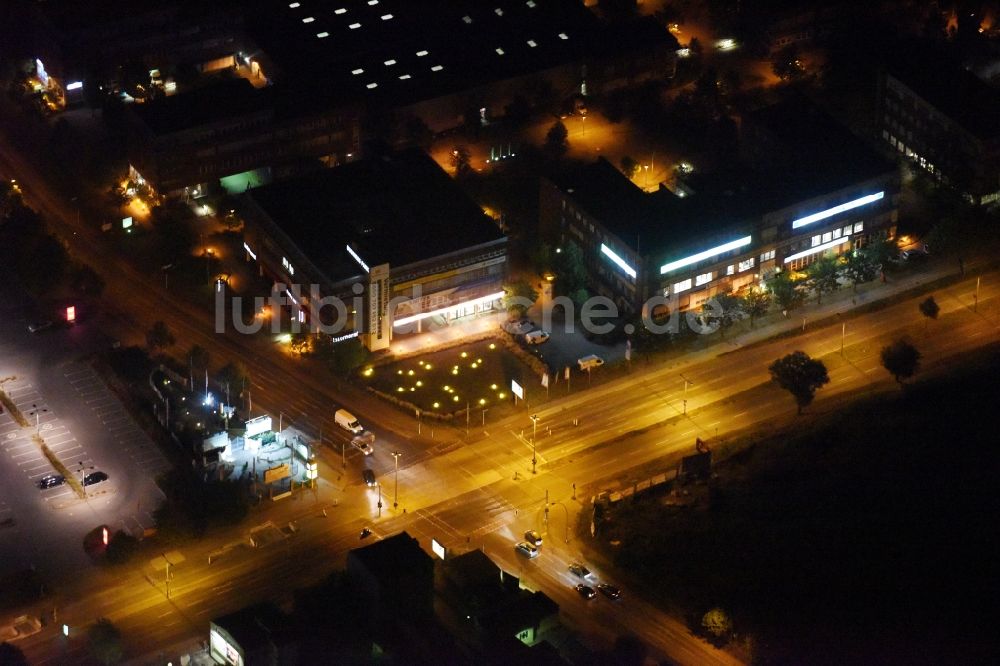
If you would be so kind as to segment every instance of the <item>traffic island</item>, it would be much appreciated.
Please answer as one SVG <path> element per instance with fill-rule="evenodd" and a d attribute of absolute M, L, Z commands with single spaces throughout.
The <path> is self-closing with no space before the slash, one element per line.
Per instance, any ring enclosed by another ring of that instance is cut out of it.
<path fill-rule="evenodd" d="M 40 435 L 36 433 L 31 438 L 39 447 L 43 454 L 57 472 L 62 475 L 80 499 L 85 499 L 86 495 L 82 486 L 48 446 Z M 11 399 L 4 391 L 0 390 L 0 402 L 21 428 L 27 428 L 31 425 Z"/>
<path fill-rule="evenodd" d="M 30 426 L 27 420 L 7 394 L 2 390 L 0 390 L 0 401 L 11 416 L 22 428 Z"/>
<path fill-rule="evenodd" d="M 82 485 L 56 455 L 47 445 L 44 440 L 40 435 L 36 434 L 31 438 L 39 447 L 43 454 L 57 472 L 64 477 L 67 483 L 74 491 L 80 499 L 86 499 L 86 492 Z"/>

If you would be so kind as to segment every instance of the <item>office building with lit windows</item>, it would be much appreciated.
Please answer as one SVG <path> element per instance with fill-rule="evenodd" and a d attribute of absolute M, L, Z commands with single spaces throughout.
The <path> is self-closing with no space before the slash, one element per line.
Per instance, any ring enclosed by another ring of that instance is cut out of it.
<path fill-rule="evenodd" d="M 899 175 L 897 165 L 887 161 L 804 99 L 795 97 L 746 115 L 742 120 L 739 162 L 711 173 L 695 172 L 678 179 L 672 190 L 662 186 L 656 192 L 644 193 L 603 157 L 581 168 L 554 174 L 542 180 L 540 212 L 543 231 L 560 244 L 575 243 L 585 254 L 594 292 L 613 298 L 621 311 L 637 313 L 652 297 L 666 298 L 682 309 L 697 307 L 716 294 L 735 292 L 770 278 L 779 270 L 801 270 L 825 254 L 840 254 L 876 238 L 894 237 L 898 210 Z"/>
<path fill-rule="evenodd" d="M 1000 127 L 996 124 L 1000 114 L 1000 91 L 982 80 L 959 63 L 928 54 L 904 58 L 882 69 L 879 77 L 877 101 L 877 117 L 879 137 L 888 151 L 918 167 L 936 179 L 959 189 L 975 204 L 993 204 L 1000 200 Z"/>
<path fill-rule="evenodd" d="M 360 337 L 369 350 L 389 349 L 394 335 L 419 333 L 459 324 L 479 315 L 497 312 L 507 269 L 506 239 L 497 226 L 431 158 L 417 148 L 371 156 L 333 169 L 326 169 L 252 190 L 242 197 L 240 208 L 245 221 L 245 259 L 257 265 L 260 274 L 290 288 L 286 292 L 291 313 L 305 324 L 310 311 L 309 285 L 318 284 L 321 296 L 336 296 L 350 307 L 348 326 L 335 337 Z M 292 285 L 301 285 L 298 294 Z"/>

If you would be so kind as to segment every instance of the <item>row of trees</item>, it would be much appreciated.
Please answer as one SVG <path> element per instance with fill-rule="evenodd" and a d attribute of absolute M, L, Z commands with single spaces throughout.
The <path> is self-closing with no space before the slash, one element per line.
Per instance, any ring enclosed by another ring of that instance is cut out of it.
<path fill-rule="evenodd" d="M 59 287 L 67 286 L 80 296 L 98 297 L 104 289 L 104 280 L 89 266 L 73 260 L 61 240 L 48 232 L 46 225 L 38 213 L 24 205 L 18 189 L 7 181 L 0 183 L 0 262 L 14 272 L 20 281 L 33 295 L 40 296 L 50 294 Z"/>
<path fill-rule="evenodd" d="M 798 414 L 813 401 L 816 391 L 830 382 L 827 369 L 824 363 L 801 351 L 796 351 L 773 362 L 768 368 L 774 382 L 793 396 L 797 406 Z M 882 348 L 880 355 L 882 365 L 901 386 L 916 373 L 920 365 L 921 354 L 912 343 L 905 339 L 899 339 Z"/>

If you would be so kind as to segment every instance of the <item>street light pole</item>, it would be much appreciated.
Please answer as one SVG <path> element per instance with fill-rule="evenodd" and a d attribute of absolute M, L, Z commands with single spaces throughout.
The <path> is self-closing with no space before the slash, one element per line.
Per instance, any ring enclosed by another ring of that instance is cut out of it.
<path fill-rule="evenodd" d="M 402 453 L 394 450 L 391 454 L 394 458 L 395 467 L 394 474 L 394 501 L 393 505 L 395 510 L 398 506 L 398 460 Z"/>
<path fill-rule="evenodd" d="M 530 416 L 533 424 L 532 439 L 532 475 L 537 473 L 536 467 L 537 465 L 536 448 L 536 441 L 537 423 L 539 419 L 537 413 Z"/>
<path fill-rule="evenodd" d="M 684 386 L 683 409 L 683 415 L 686 415 L 687 398 L 686 398 L 689 385 L 693 385 L 693 383 L 689 380 L 682 374 L 680 375 L 684 382 Z"/>
<path fill-rule="evenodd" d="M 36 404 L 32 403 L 32 411 L 29 415 L 34 415 L 36 419 L 36 437 L 40 432 L 40 413 L 49 411 L 45 408 L 39 409 Z"/>

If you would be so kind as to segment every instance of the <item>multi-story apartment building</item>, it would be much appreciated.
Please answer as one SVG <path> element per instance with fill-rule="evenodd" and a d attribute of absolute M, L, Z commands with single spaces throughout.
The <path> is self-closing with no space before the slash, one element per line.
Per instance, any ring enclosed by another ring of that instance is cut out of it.
<path fill-rule="evenodd" d="M 394 336 L 422 332 L 494 311 L 503 295 L 502 285 L 506 275 L 506 239 L 494 223 L 429 156 L 415 148 L 365 159 L 255 189 L 244 195 L 241 210 L 245 220 L 246 260 L 257 263 L 260 273 L 285 286 L 295 316 L 307 323 L 311 307 L 310 285 L 317 285 L 320 297 L 337 296 L 347 307 L 345 326 L 338 336 L 360 335 L 364 345 L 373 350 L 388 348 Z M 337 313 L 329 308 L 318 314 L 332 317 Z"/>
<path fill-rule="evenodd" d="M 882 69 L 879 75 L 877 117 L 880 138 L 886 148 L 942 181 L 964 192 L 974 204 L 993 204 L 1000 198 L 1000 127 L 996 124 L 1000 114 L 1000 92 L 957 63 L 926 55 L 903 59 Z"/>
<path fill-rule="evenodd" d="M 872 151 L 812 105 L 798 98 L 744 116 L 741 131 L 742 163 L 727 171 L 690 177 L 678 190 L 682 197 L 664 188 L 646 195 L 603 158 L 579 170 L 564 172 L 543 180 L 541 188 L 542 227 L 556 233 L 560 243 L 576 243 L 586 255 L 595 291 L 611 298 L 626 312 L 638 312 L 652 297 L 674 299 L 674 306 L 683 309 L 697 307 L 716 294 L 736 291 L 770 277 L 778 270 L 800 270 L 826 253 L 840 253 L 862 245 L 874 237 L 892 237 L 895 233 L 899 179 L 897 167 Z"/>

